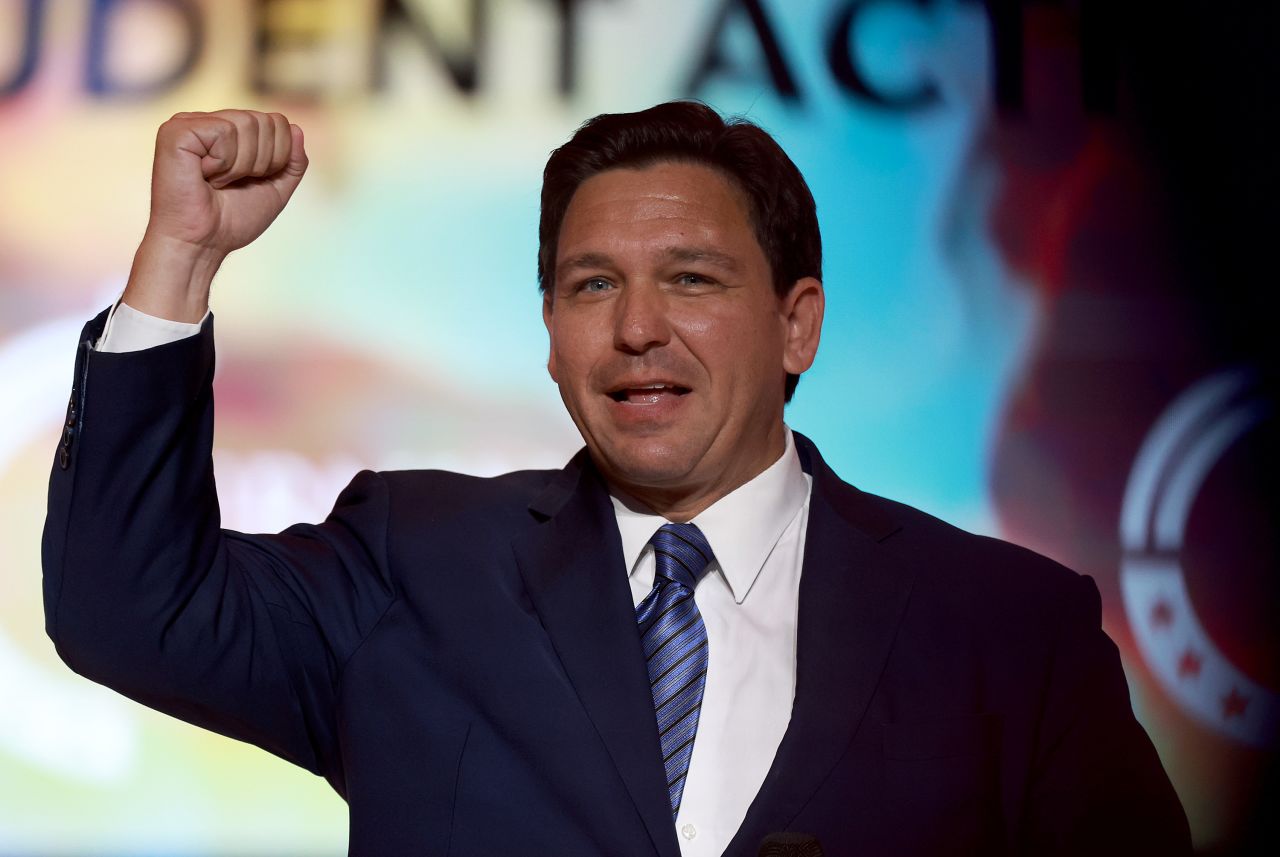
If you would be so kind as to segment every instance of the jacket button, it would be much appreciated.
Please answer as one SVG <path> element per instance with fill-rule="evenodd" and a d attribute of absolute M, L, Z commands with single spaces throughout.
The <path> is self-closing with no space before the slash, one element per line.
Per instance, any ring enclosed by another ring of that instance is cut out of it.
<path fill-rule="evenodd" d="M 74 407 L 69 412 L 67 422 L 64 428 L 58 455 L 58 462 L 61 469 L 65 470 L 69 468 L 70 460 L 70 449 L 73 443 L 75 435 L 75 430 L 74 426 L 75 420 Z"/>

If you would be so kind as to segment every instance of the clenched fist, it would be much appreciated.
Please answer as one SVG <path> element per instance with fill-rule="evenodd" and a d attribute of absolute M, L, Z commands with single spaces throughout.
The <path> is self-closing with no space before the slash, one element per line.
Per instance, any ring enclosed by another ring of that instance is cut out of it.
<path fill-rule="evenodd" d="M 179 321 L 198 322 L 206 310 L 210 280 L 227 254 L 252 242 L 275 220 L 297 187 L 307 167 L 302 131 L 280 114 L 240 110 L 226 110 L 209 113 L 178 113 L 162 125 L 157 135 L 153 167 L 150 221 L 136 256 L 123 301 L 143 312 Z"/>

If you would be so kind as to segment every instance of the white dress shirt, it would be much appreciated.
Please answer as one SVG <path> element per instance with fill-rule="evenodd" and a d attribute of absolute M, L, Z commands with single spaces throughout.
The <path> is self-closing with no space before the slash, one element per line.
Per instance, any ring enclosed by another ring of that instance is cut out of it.
<path fill-rule="evenodd" d="M 803 472 L 788 428 L 784 453 L 773 465 L 695 517 L 716 558 L 697 586 L 694 597 L 708 632 L 708 671 L 693 751 L 676 825 L 683 857 L 718 857 L 733 838 L 771 765 L 790 718 L 795 689 L 798 594 L 812 479 Z M 656 570 L 653 550 L 647 542 L 667 520 L 651 513 L 628 508 L 623 499 L 613 498 L 634 603 L 638 605 L 652 588 Z"/>
<path fill-rule="evenodd" d="M 118 300 L 108 317 L 103 333 L 94 347 L 96 351 L 118 353 L 141 350 L 175 341 L 198 333 L 201 323 L 186 323 L 160 318 L 139 311 Z"/>
<path fill-rule="evenodd" d="M 694 518 L 716 556 L 694 594 L 708 634 L 708 671 L 693 752 L 676 826 L 682 857 L 718 857 L 733 838 L 768 771 L 789 722 L 795 690 L 798 595 L 812 480 L 801 468 L 790 429 L 785 430 L 785 452 L 774 464 Z M 649 539 L 666 520 L 619 496 L 612 497 L 634 604 L 638 605 L 654 586 L 655 562 Z M 194 335 L 201 326 L 155 318 L 118 301 L 96 346 L 105 353 L 140 350 Z"/>

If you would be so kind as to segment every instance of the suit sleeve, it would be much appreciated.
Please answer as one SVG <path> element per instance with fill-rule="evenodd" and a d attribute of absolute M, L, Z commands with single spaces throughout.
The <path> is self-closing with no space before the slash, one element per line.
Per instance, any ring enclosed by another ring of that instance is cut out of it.
<path fill-rule="evenodd" d="M 1118 650 L 1101 628 L 1101 601 L 1095 584 L 1089 577 L 1077 577 L 1072 597 L 1065 600 L 1038 739 L 1021 852 L 1030 855 L 1191 855 L 1188 821 L 1151 741 L 1134 716 Z"/>
<path fill-rule="evenodd" d="M 345 793 L 333 713 L 342 666 L 394 600 L 386 557 L 388 489 L 381 477 L 365 470 L 349 484 L 324 524 L 295 526 L 275 536 L 247 535 L 221 529 L 211 456 L 213 433 L 213 320 L 207 317 L 199 335 L 142 351 L 117 354 L 92 350 L 107 316 L 105 312 L 87 325 L 81 337 L 67 421 L 52 470 L 42 551 L 46 628 L 61 657 L 76 671 L 145 704 L 198 725 L 259 746 L 325 777 Z"/>

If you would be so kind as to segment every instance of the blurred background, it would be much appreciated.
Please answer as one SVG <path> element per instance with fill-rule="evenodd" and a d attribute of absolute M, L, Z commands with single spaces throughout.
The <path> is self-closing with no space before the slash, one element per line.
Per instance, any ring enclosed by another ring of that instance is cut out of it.
<path fill-rule="evenodd" d="M 1272 853 L 1280 690 L 1280 582 L 1276 565 L 1274 316 L 1277 168 L 1272 132 L 1278 76 L 1274 3 L 953 0 L 0 0 L 0 855 L 336 855 L 345 853 L 345 805 L 319 780 L 258 751 L 165 718 L 75 676 L 58 661 L 41 627 L 39 541 L 48 468 L 58 439 L 79 327 L 120 294 L 146 217 L 154 129 L 174 112 L 239 107 L 281 111 L 305 128 L 312 169 L 284 215 L 257 243 L 228 261 L 213 288 L 219 349 L 216 469 L 226 527 L 263 532 L 321 517 L 356 469 L 432 466 L 483 474 L 562 464 L 580 444 L 549 377 L 535 279 L 538 190 L 544 158 L 587 117 L 689 96 L 753 119 L 777 136 L 811 183 L 824 232 L 829 315 L 817 366 L 804 377 L 788 415 L 847 480 L 970 528 L 1023 543 L 1096 578 L 1104 599 L 1106 629 L 1121 649 L 1135 706 L 1182 798 L 1201 854 Z"/>

